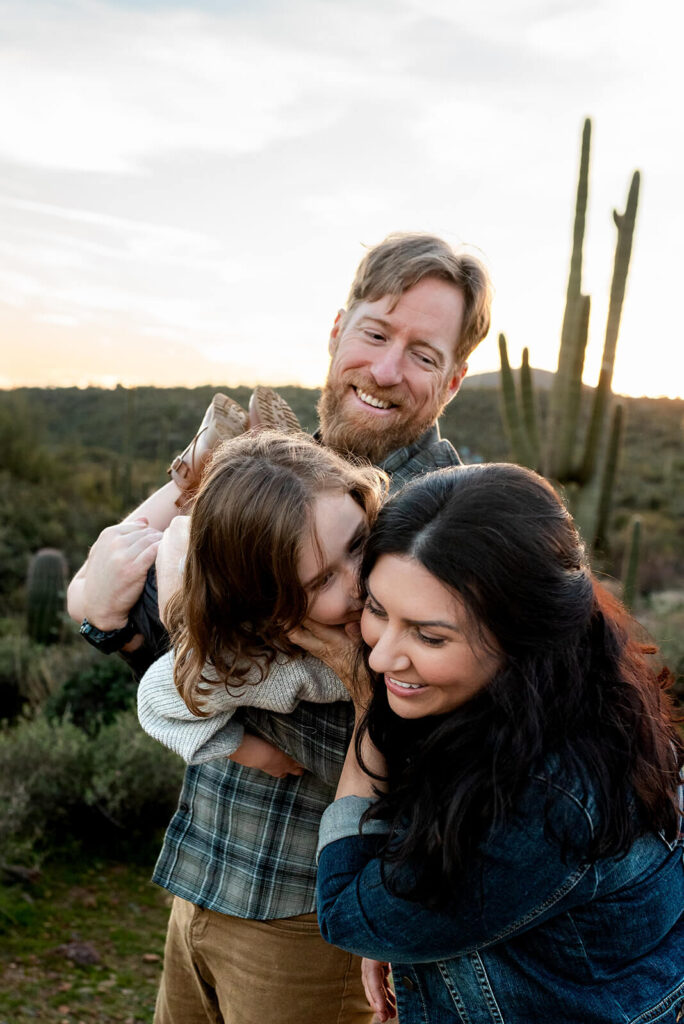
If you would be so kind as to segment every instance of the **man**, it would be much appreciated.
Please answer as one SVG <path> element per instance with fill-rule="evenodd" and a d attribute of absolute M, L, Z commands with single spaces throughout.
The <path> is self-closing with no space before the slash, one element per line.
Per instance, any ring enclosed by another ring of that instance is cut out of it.
<path fill-rule="evenodd" d="M 167 938 L 164 973 L 155 1016 L 156 1024 L 263 1024 L 336 1021 L 358 1024 L 371 1020 L 358 979 L 358 961 L 322 943 L 314 916 L 315 852 L 320 815 L 332 800 L 351 730 L 352 707 L 345 702 L 329 705 L 303 703 L 289 716 L 246 709 L 242 723 L 308 769 L 303 775 L 275 778 L 228 760 L 217 759 L 187 768 L 178 808 L 170 824 L 153 879 L 175 895 Z M 391 474 L 393 490 L 418 474 L 460 462 L 451 444 L 440 439 L 436 421 L 444 406 L 455 396 L 467 370 L 467 357 L 488 331 L 491 294 L 487 272 L 475 257 L 456 253 L 440 239 L 422 235 L 395 235 L 369 251 L 357 270 L 346 309 L 339 312 L 329 340 L 331 363 L 319 406 L 321 442 L 368 458 Z M 142 523 L 108 528 L 91 550 L 84 610 L 91 625 L 129 640 L 136 626 L 123 623 L 140 592 L 159 538 Z M 149 643 L 159 634 L 147 629 L 147 644 L 135 652 L 139 670 L 150 660 Z"/>

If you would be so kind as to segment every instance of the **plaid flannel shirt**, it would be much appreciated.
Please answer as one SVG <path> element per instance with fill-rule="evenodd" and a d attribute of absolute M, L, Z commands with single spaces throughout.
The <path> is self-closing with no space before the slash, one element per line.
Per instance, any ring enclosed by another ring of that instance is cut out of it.
<path fill-rule="evenodd" d="M 323 811 L 333 800 L 354 723 L 351 702 L 319 704 L 303 702 L 287 716 L 247 708 L 240 714 L 245 726 L 286 751 L 308 769 L 302 776 L 278 779 L 223 759 L 187 767 L 177 809 L 165 835 L 163 847 L 152 880 L 175 894 L 199 906 L 235 916 L 261 920 L 289 917 L 311 912 L 315 909 L 316 850 L 319 824 Z M 392 453 L 381 466 L 391 475 L 391 491 L 425 472 L 457 465 L 461 461 L 449 442 L 441 439 L 436 424 L 412 445 Z"/>

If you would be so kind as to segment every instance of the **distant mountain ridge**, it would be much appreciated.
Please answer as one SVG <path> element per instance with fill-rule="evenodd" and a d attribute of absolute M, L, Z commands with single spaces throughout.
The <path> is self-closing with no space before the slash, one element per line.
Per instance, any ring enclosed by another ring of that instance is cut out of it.
<path fill-rule="evenodd" d="M 467 374 L 461 387 L 491 389 L 500 387 L 500 373 L 498 370 L 480 373 Z M 551 389 L 553 379 L 555 375 L 553 372 L 531 367 L 534 386 L 541 391 L 547 391 Z M 520 372 L 519 368 L 511 368 L 514 378 L 518 378 Z"/>

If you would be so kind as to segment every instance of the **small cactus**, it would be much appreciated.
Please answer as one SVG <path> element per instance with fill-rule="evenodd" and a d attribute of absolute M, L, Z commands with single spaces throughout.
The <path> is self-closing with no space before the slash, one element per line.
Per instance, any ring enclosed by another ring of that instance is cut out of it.
<path fill-rule="evenodd" d="M 64 623 L 67 570 L 66 560 L 61 551 L 51 548 L 44 548 L 35 553 L 30 562 L 27 577 L 27 632 L 30 638 L 36 642 L 46 644 L 55 643 L 60 640 Z"/>
<path fill-rule="evenodd" d="M 623 578 L 623 601 L 627 608 L 633 609 L 637 593 L 637 580 L 640 555 L 641 525 L 641 519 L 637 516 L 632 521 L 629 547 L 626 553 L 626 567 Z"/>
<path fill-rule="evenodd" d="M 520 416 L 515 388 L 515 384 L 508 358 L 506 340 L 505 335 L 499 334 L 499 346 L 501 366 L 503 410 L 504 420 L 515 460 L 518 464 L 536 469 L 533 447 L 526 428 L 527 418 L 527 409 L 524 409 L 524 420 Z"/>

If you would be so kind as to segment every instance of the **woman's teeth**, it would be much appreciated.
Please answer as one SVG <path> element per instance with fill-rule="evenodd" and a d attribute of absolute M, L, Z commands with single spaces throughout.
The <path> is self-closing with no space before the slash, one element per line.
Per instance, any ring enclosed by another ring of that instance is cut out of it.
<path fill-rule="evenodd" d="M 413 684 L 404 682 L 397 680 L 392 677 L 389 677 L 390 681 L 395 685 L 401 688 L 410 689 L 417 689 L 422 688 L 422 684 Z"/>

